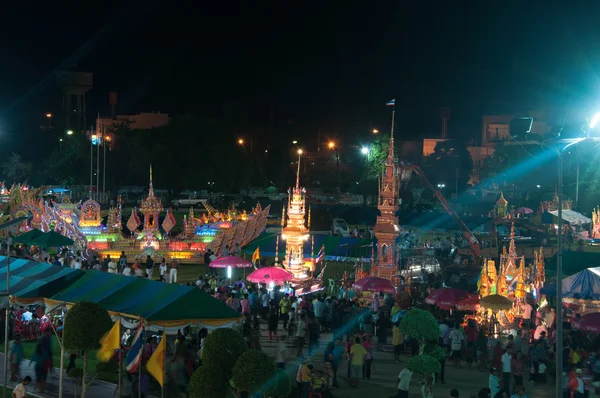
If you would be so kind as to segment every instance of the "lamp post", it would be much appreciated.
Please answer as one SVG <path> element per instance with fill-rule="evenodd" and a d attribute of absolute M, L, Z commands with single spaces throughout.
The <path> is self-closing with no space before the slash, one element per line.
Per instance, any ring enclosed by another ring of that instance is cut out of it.
<path fill-rule="evenodd" d="M 339 152 L 338 147 L 334 141 L 330 141 L 328 144 L 329 149 L 334 151 L 335 152 L 336 160 L 337 180 L 337 185 L 338 193 L 342 192 L 341 191 L 341 180 L 340 176 L 339 159 Z"/>

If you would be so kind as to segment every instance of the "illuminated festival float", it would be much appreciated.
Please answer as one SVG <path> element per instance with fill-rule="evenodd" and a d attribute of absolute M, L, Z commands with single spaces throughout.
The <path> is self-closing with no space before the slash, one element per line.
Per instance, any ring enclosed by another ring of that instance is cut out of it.
<path fill-rule="evenodd" d="M 313 258 L 312 253 L 310 258 L 305 258 L 304 251 L 304 244 L 308 242 L 310 238 L 310 211 L 308 214 L 308 221 L 305 221 L 306 217 L 306 190 L 300 187 L 299 179 L 300 167 L 300 163 L 302 151 L 298 150 L 298 168 L 296 178 L 296 186 L 292 189 L 288 190 L 288 199 L 287 214 L 285 214 L 285 208 L 282 218 L 282 230 L 281 237 L 286 242 L 285 249 L 285 257 L 283 264 L 286 270 L 293 274 L 293 278 L 289 282 L 294 289 L 296 295 L 302 295 L 322 289 L 322 281 L 320 277 L 323 273 L 322 269 L 318 278 L 314 275 L 316 268 L 316 263 Z M 314 253 L 314 247 L 311 251 Z"/>
<path fill-rule="evenodd" d="M 479 291 L 480 299 L 476 317 L 480 324 L 489 325 L 490 329 L 497 333 L 503 330 L 518 329 L 523 313 L 523 305 L 527 302 L 534 302 L 540 298 L 540 290 L 544 287 L 545 277 L 545 261 L 542 249 L 535 253 L 534 264 L 526 266 L 524 257 L 517 256 L 514 244 L 514 224 L 512 224 L 508 251 L 505 247 L 500 257 L 498 270 L 494 261 L 489 259 L 485 261 L 481 271 L 479 282 Z"/>
<path fill-rule="evenodd" d="M 199 218 L 195 217 L 193 208 L 190 208 L 188 215 L 183 217 L 183 231 L 175 236 L 171 236 L 171 232 L 177 223 L 171 209 L 167 210 L 161 224 L 160 217 L 164 210 L 161 200 L 155 196 L 152 183 L 152 170 L 150 167 L 150 180 L 148 196 L 142 201 L 139 211 L 142 216 L 141 220 L 137 208 L 133 208 L 125 226 L 128 231 L 123 231 L 122 222 L 122 205 L 119 197 L 116 206 L 109 209 L 105 225 L 103 225 L 100 205 L 92 199 L 76 204 L 70 203 L 68 197 L 64 197 L 61 203 L 46 201 L 41 197 L 42 188 L 31 189 L 26 186 L 16 185 L 9 190 L 0 184 L 0 221 L 5 222 L 19 217 L 31 215 L 31 219 L 10 228 L 12 235 L 18 235 L 36 228 L 45 232 L 53 230 L 75 240 L 75 248 L 86 257 L 94 253 L 103 256 L 120 257 L 122 250 L 126 254 L 130 262 L 148 256 L 158 259 L 177 260 L 182 263 L 202 263 L 205 250 L 211 249 L 218 255 L 227 246 L 233 248 L 237 245 L 243 247 L 260 235 L 265 229 L 270 206 L 263 209 L 259 204 L 249 213 L 239 211 L 233 207 L 225 212 L 220 212 L 203 202 L 209 213 Z"/>

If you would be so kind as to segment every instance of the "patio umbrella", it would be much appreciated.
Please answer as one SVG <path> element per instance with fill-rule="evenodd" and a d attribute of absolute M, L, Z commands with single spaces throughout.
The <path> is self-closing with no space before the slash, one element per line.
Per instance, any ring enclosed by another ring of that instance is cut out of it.
<path fill-rule="evenodd" d="M 469 292 L 459 289 L 445 287 L 438 289 L 429 295 L 424 301 L 428 304 L 434 305 L 444 310 L 452 310 L 456 305 L 459 301 L 469 297 Z"/>
<path fill-rule="evenodd" d="M 389 293 L 395 293 L 396 289 L 390 281 L 386 279 L 378 277 L 369 276 L 361 279 L 355 282 L 353 286 L 356 290 L 376 293 L 380 292 Z"/>
<path fill-rule="evenodd" d="M 490 295 L 485 297 L 480 300 L 480 306 L 487 309 L 498 310 L 507 310 L 513 308 L 513 302 L 509 299 L 503 296 L 496 294 Z"/>
<path fill-rule="evenodd" d="M 251 261 L 243 259 L 244 258 L 233 256 L 227 256 L 216 259 L 218 260 L 210 262 L 209 267 L 214 268 L 226 268 L 230 267 L 235 268 L 248 268 L 253 266 Z"/>
<path fill-rule="evenodd" d="M 517 209 L 517 213 L 524 214 L 532 214 L 533 212 L 533 210 L 529 208 L 525 207 L 521 207 Z"/>
<path fill-rule="evenodd" d="M 268 283 L 272 282 L 275 284 L 280 284 L 293 278 L 293 274 L 283 269 L 283 268 L 271 266 L 257 269 L 247 276 L 247 280 L 254 283 Z"/>
<path fill-rule="evenodd" d="M 600 313 L 592 313 L 585 315 L 580 318 L 573 318 L 571 321 L 571 327 L 576 330 L 591 332 L 600 332 Z"/>
<path fill-rule="evenodd" d="M 17 236 L 13 238 L 13 243 L 31 244 L 33 240 L 40 236 L 44 234 L 42 231 L 37 228 Z"/>
<path fill-rule="evenodd" d="M 460 311 L 475 311 L 479 309 L 480 305 L 479 303 L 480 301 L 479 297 L 475 295 L 470 295 L 470 296 L 460 301 L 456 304 L 456 309 Z"/>
<path fill-rule="evenodd" d="M 50 231 L 40 235 L 36 238 L 31 241 L 31 244 L 38 246 L 45 247 L 55 247 L 70 246 L 74 244 L 74 241 L 54 231 Z"/>

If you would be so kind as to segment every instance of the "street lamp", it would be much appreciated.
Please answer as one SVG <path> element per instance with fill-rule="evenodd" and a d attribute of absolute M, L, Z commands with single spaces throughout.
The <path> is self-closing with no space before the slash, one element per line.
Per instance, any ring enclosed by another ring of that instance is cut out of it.
<path fill-rule="evenodd" d="M 361 153 L 365 155 L 368 155 L 369 153 L 369 148 L 367 147 L 362 147 L 361 149 Z"/>
<path fill-rule="evenodd" d="M 373 129 L 372 132 L 374 134 L 378 134 L 379 132 L 379 130 L 377 129 Z"/>
<path fill-rule="evenodd" d="M 73 135 L 73 131 L 72 130 L 68 130 L 67 133 L 67 135 Z"/>
<path fill-rule="evenodd" d="M 328 144 L 328 148 L 335 151 L 336 161 L 337 176 L 338 182 L 338 193 L 341 192 L 341 181 L 340 177 L 339 158 L 339 152 L 336 143 L 333 141 L 329 141 Z"/>
<path fill-rule="evenodd" d="M 244 140 L 240 138 L 239 140 L 238 138 L 238 143 L 239 145 L 243 145 L 244 144 Z"/>
<path fill-rule="evenodd" d="M 297 140 L 293 140 L 292 143 L 293 144 L 295 145 L 299 142 Z"/>
<path fill-rule="evenodd" d="M 439 183 L 438 185 L 437 183 L 437 187 L 441 189 L 445 188 L 445 184 L 443 183 Z"/>
<path fill-rule="evenodd" d="M 302 149 L 298 149 L 297 151 L 298 155 L 302 155 L 303 154 L 303 150 Z"/>

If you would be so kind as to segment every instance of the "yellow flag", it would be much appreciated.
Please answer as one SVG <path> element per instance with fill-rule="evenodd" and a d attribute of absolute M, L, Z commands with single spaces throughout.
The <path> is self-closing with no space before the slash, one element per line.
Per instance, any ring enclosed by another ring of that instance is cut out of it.
<path fill-rule="evenodd" d="M 252 256 L 252 263 L 254 264 L 256 260 L 260 260 L 260 258 L 259 247 L 257 247 L 254 252 Z"/>
<path fill-rule="evenodd" d="M 97 352 L 97 357 L 98 361 L 103 362 L 109 362 L 114 355 L 116 350 L 120 349 L 120 319 L 117 319 L 114 325 L 109 332 L 108 332 L 102 337 L 100 341 L 101 347 Z"/>
<path fill-rule="evenodd" d="M 166 351 L 166 343 L 167 337 L 164 333 L 157 348 L 149 359 L 146 365 L 147 370 L 159 383 L 162 387 L 164 384 L 164 376 L 166 357 L 165 359 Z"/>

